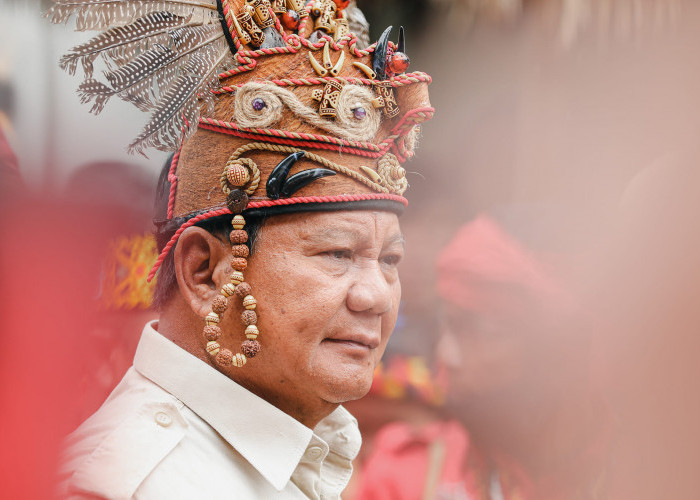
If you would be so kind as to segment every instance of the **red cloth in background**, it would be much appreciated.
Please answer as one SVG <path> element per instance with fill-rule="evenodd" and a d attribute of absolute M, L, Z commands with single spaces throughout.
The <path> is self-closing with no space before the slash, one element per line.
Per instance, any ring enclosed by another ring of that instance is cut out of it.
<path fill-rule="evenodd" d="M 0 251 L 0 392 L 0 481 L 3 498 L 44 500 L 52 498 L 53 482 L 61 439 L 78 424 L 76 409 L 83 408 L 85 395 L 79 388 L 79 381 L 101 361 L 101 353 L 96 351 L 87 334 L 93 326 L 97 311 L 95 296 L 104 249 L 102 234 L 112 225 L 103 212 L 85 210 L 61 201 L 25 196 L 1 203 L 6 214 Z"/>
<path fill-rule="evenodd" d="M 422 500 L 430 468 L 435 468 L 437 474 L 434 492 L 437 498 L 467 498 L 477 500 L 488 500 L 488 482 L 482 473 L 487 472 L 482 460 L 472 446 L 467 433 L 461 425 L 455 421 L 442 422 L 437 421 L 419 428 L 404 422 L 395 422 L 387 425 L 378 432 L 373 442 L 371 455 L 363 464 L 360 482 L 355 499 L 360 500 Z M 467 461 L 481 466 L 466 468 Z"/>
<path fill-rule="evenodd" d="M 494 220 L 487 216 L 481 215 L 461 228 L 448 245 L 440 254 L 437 261 L 437 291 L 443 299 L 466 310 L 496 313 L 509 311 L 519 306 L 515 294 L 523 291 L 542 298 L 551 304 L 562 303 L 565 299 L 563 292 L 537 257 L 504 231 Z"/>

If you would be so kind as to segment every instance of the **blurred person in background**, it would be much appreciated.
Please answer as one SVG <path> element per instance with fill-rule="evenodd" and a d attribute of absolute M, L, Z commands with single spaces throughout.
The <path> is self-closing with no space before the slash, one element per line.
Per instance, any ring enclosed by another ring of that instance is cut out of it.
<path fill-rule="evenodd" d="M 698 498 L 700 490 L 700 477 L 697 472 L 700 465 L 700 394 L 696 388 L 700 379 L 700 306 L 700 227 L 697 220 L 700 209 L 700 154 L 696 149 L 667 154 L 639 173 L 628 185 L 612 225 L 606 233 L 603 260 L 592 266 L 596 280 L 593 299 L 599 318 L 595 346 L 597 370 L 614 418 L 612 458 L 608 480 L 611 498 L 648 500 L 664 498 L 686 500 Z"/>
<path fill-rule="evenodd" d="M 607 448 L 606 423 L 601 405 L 590 384 L 588 366 L 588 332 L 571 294 L 548 264 L 556 260 L 556 253 L 530 249 L 509 233 L 516 232 L 514 226 L 504 225 L 484 214 L 462 227 L 438 259 L 438 291 L 443 301 L 444 319 L 438 353 L 450 372 L 445 416 L 420 425 L 390 424 L 378 433 L 370 456 L 365 460 L 356 499 L 571 499 L 600 498 Z"/>
<path fill-rule="evenodd" d="M 130 312 L 117 312 L 106 308 L 108 297 L 129 295 L 122 284 L 128 276 L 109 263 L 120 253 L 109 250 L 115 243 L 141 231 L 150 223 L 151 199 L 145 207 L 143 203 L 155 182 L 137 167 L 113 162 L 103 162 L 78 169 L 64 190 L 33 192 L 13 188 L 11 197 L 0 197 L 0 207 L 6 215 L 0 248 L 0 298 L 0 394 L 2 441 L 0 460 L 3 495 L 7 498 L 47 499 L 53 497 L 53 481 L 61 439 L 98 406 L 127 368 L 122 359 L 133 343 L 127 330 Z M 31 346 L 25 355 L 18 355 L 18 342 Z"/>
<path fill-rule="evenodd" d="M 463 423 L 475 448 L 483 453 L 489 476 L 489 498 L 560 499 L 600 498 L 607 448 L 607 426 L 604 409 L 591 383 L 589 370 L 590 332 L 586 314 L 578 308 L 571 286 L 564 277 L 571 262 L 570 250 L 563 252 L 556 248 L 556 231 L 546 227 L 545 217 L 536 211 L 523 219 L 502 217 L 500 223 L 488 216 L 480 216 L 460 230 L 438 259 L 438 291 L 444 303 L 444 325 L 438 353 L 450 369 L 448 405 L 454 416 Z M 539 232 L 555 234 L 537 243 L 534 235 Z M 511 235 L 523 233 L 519 239 Z"/>
<path fill-rule="evenodd" d="M 79 212 L 101 215 L 106 222 L 96 236 L 85 235 L 84 240 L 94 239 L 98 247 L 99 266 L 89 286 L 92 300 L 86 306 L 93 310 L 93 322 L 84 327 L 82 348 L 92 354 L 83 359 L 77 388 L 83 396 L 70 407 L 75 427 L 97 409 L 117 384 L 131 364 L 139 337 L 138 332 L 143 323 L 156 318 L 158 314 L 150 307 L 156 282 L 147 283 L 146 279 L 152 263 L 157 257 L 156 242 L 152 232 L 152 215 L 156 184 L 156 178 L 149 170 L 127 163 L 103 161 L 88 164 L 78 168 L 70 175 L 62 197 L 77 208 Z"/>

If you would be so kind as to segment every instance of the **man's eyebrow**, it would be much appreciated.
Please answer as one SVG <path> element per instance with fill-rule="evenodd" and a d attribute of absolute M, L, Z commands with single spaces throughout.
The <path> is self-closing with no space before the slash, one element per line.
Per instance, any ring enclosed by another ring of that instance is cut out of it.
<path fill-rule="evenodd" d="M 302 240 L 313 242 L 328 242 L 354 240 L 362 240 L 366 238 L 359 229 L 330 227 L 318 231 L 306 232 L 300 236 Z M 406 244 L 405 239 L 402 233 L 397 233 L 387 239 L 384 245 L 386 247 L 397 244 L 401 245 L 405 249 Z"/>
<path fill-rule="evenodd" d="M 388 238 L 385 244 L 385 248 L 392 245 L 397 244 L 401 245 L 404 250 L 406 247 L 406 241 L 402 233 L 398 233 L 398 234 Z"/>
<path fill-rule="evenodd" d="M 335 227 L 329 227 L 321 230 L 304 232 L 300 237 L 304 240 L 315 242 L 319 241 L 324 242 L 330 242 L 338 240 L 347 240 L 348 238 L 355 239 L 362 238 L 361 230 L 346 228 L 343 229 Z"/>

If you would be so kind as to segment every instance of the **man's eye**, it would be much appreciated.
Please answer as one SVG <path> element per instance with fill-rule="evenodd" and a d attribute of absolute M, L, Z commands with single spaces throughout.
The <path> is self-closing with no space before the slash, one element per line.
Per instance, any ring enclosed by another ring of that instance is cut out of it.
<path fill-rule="evenodd" d="M 334 259 L 342 260 L 347 259 L 351 259 L 352 255 L 351 251 L 347 250 L 335 250 L 327 252 L 328 255 Z"/>
<path fill-rule="evenodd" d="M 398 254 L 391 254 L 384 256 L 381 258 L 381 262 L 386 265 L 391 266 L 395 266 L 399 264 L 402 258 L 402 256 Z"/>

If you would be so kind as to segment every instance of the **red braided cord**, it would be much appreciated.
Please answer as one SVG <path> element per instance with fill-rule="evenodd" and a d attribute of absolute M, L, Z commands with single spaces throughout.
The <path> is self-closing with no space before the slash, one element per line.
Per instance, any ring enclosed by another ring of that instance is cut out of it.
<path fill-rule="evenodd" d="M 228 208 L 224 208 L 204 213 L 197 216 L 189 220 L 182 225 L 180 227 L 166 245 L 156 261 L 147 278 L 147 282 L 150 282 L 155 275 L 162 263 L 169 253 L 171 249 L 175 244 L 184 230 L 193 225 L 203 220 L 213 217 L 232 213 Z"/>
<path fill-rule="evenodd" d="M 230 33 L 235 36 L 236 35 L 232 29 L 232 24 L 231 15 L 229 7 L 228 2 L 227 0 L 223 0 L 222 5 L 224 13 L 225 20 L 228 27 Z"/>
<path fill-rule="evenodd" d="M 313 77 L 315 78 L 277 79 L 270 80 L 270 82 L 282 87 L 289 86 L 305 86 L 322 85 L 332 81 L 340 83 L 360 84 L 368 86 L 374 85 L 382 81 L 356 77 Z M 422 72 L 414 72 L 384 81 L 389 83 L 391 87 L 399 87 L 419 83 L 432 83 L 432 77 Z M 247 83 L 243 82 L 232 86 L 223 86 L 211 91 L 213 94 L 218 95 L 225 93 L 232 93 Z"/>
<path fill-rule="evenodd" d="M 237 49 L 236 57 L 239 65 L 235 68 L 219 74 L 220 79 L 226 78 L 243 72 L 252 70 L 257 64 L 257 57 L 263 55 L 286 54 L 294 54 L 303 46 L 311 50 L 320 50 L 327 42 L 332 49 L 338 51 L 347 46 L 356 57 L 362 57 L 371 53 L 375 50 L 376 43 L 363 50 L 356 49 L 357 39 L 355 35 L 345 36 L 336 42 L 330 36 L 325 35 L 318 41 L 314 43 L 299 35 L 291 34 L 283 38 L 288 45 L 283 47 L 272 47 L 253 50 L 244 49 L 238 37 L 234 35 L 234 39 Z M 226 3 L 224 5 L 224 10 L 228 15 L 228 7 Z M 390 41 L 390 47 L 395 47 L 394 43 Z M 305 23 L 307 18 L 302 22 Z"/>
<path fill-rule="evenodd" d="M 392 135 L 378 145 L 368 142 L 346 140 L 323 135 L 295 132 L 293 133 L 281 130 L 256 128 L 243 130 L 233 123 L 204 117 L 200 118 L 200 127 L 212 131 L 249 139 L 261 139 L 266 142 L 321 149 L 334 150 L 371 158 L 381 157 L 390 148 L 395 149 L 396 139 L 406 134 L 414 125 L 430 119 L 434 114 L 434 107 L 422 107 L 409 111 L 392 130 Z M 398 154 L 405 159 L 405 155 Z"/>
<path fill-rule="evenodd" d="M 291 138 L 276 137 L 276 135 L 261 133 L 259 134 L 241 131 L 236 128 L 225 127 L 219 124 L 213 123 L 209 123 L 207 118 L 200 118 L 200 128 L 216 132 L 235 136 L 243 138 L 261 140 L 264 142 L 294 146 L 299 147 L 307 147 L 317 149 L 333 150 L 343 153 L 347 153 L 370 158 L 380 158 L 389 147 L 388 144 L 378 149 L 376 145 L 371 145 L 378 150 L 374 152 L 359 149 L 354 147 L 341 145 L 339 146 L 331 143 L 319 142 L 315 142 Z"/>
<path fill-rule="evenodd" d="M 350 202 L 368 200 L 379 200 L 384 199 L 399 202 L 405 206 L 409 205 L 407 199 L 401 196 L 390 194 L 369 194 L 322 196 L 297 197 L 274 200 L 264 200 L 253 202 L 249 202 L 246 208 L 263 208 L 275 206 L 311 203 Z M 181 225 L 163 249 L 146 279 L 149 283 L 153 278 L 184 230 L 204 220 L 218 216 L 232 214 L 228 208 L 222 208 L 200 214 L 187 221 Z"/>
<path fill-rule="evenodd" d="M 382 193 L 365 193 L 367 194 L 344 195 L 314 196 L 300 197 L 296 197 L 274 200 L 264 200 L 251 202 L 247 205 L 247 209 L 254 208 L 261 208 L 284 205 L 311 203 L 348 202 L 383 199 L 400 202 L 405 206 L 409 205 L 407 199 L 402 196 Z"/>
<path fill-rule="evenodd" d="M 177 188 L 178 178 L 175 174 L 183 146 L 181 145 L 179 150 L 175 153 L 173 157 L 168 175 L 168 180 L 170 183 L 170 190 L 167 211 L 167 218 L 170 219 L 173 217 L 174 210 L 175 198 Z"/>

